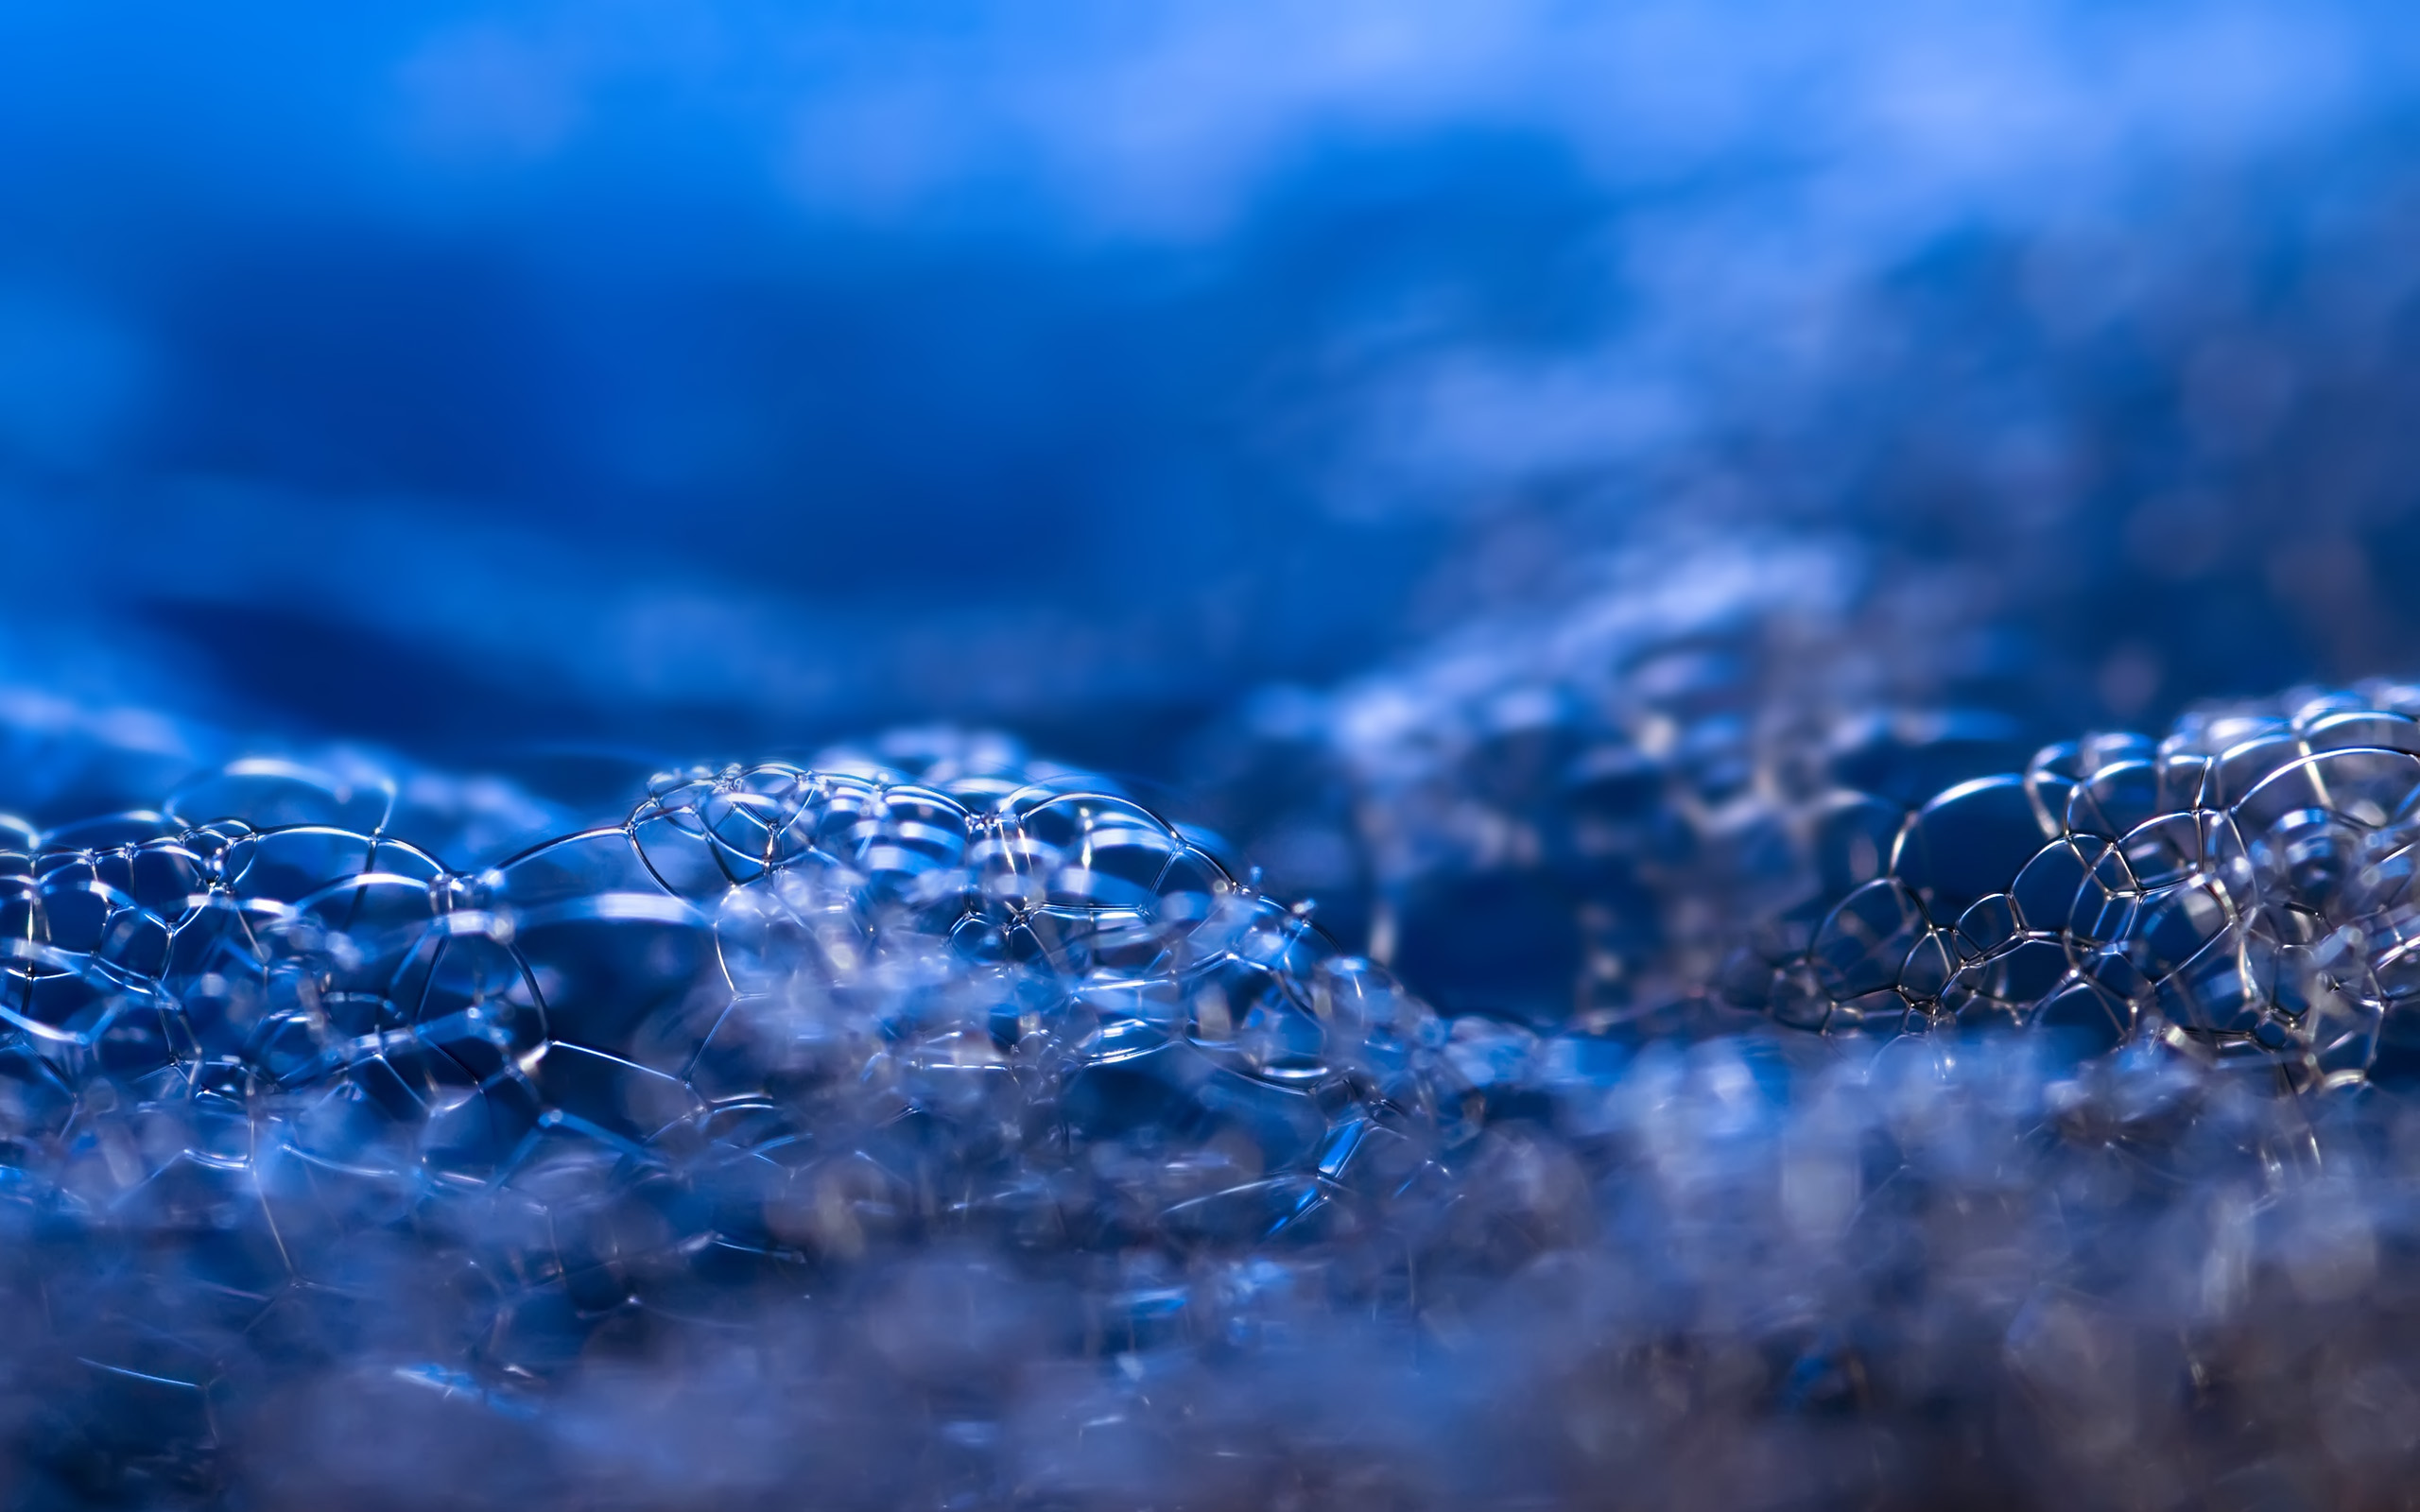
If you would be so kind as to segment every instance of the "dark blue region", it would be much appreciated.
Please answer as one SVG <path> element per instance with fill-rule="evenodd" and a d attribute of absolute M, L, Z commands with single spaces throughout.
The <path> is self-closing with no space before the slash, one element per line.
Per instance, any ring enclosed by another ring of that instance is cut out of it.
<path fill-rule="evenodd" d="M 14 23 L 5 193 L 19 209 L 5 272 L 20 289 L 9 433 L 19 553 L 109 586 L 112 635 L 175 644 L 259 718 L 458 754 L 519 738 L 814 739 L 901 718 L 989 714 L 1111 762 L 1271 674 L 1325 681 L 1378 656 L 1444 532 L 1430 519 L 1337 519 L 1308 495 L 1327 377 L 1316 349 L 1371 307 L 1451 297 L 1457 323 L 1551 345 L 1603 324 L 1557 287 L 1551 264 L 1602 212 L 1548 140 L 1458 128 L 1314 154 L 1258 186 L 1239 224 L 1209 246 L 1080 245 L 1008 195 L 890 225 L 838 225 L 790 204 L 727 124 L 620 103 L 578 149 L 507 184 L 439 180 L 376 137 L 383 77 L 431 26 L 419 16 L 222 31 L 167 16 Z M 630 686 L 579 652 L 578 613 L 547 600 L 535 656 L 498 659 L 461 625 L 494 611 L 492 583 L 448 570 L 444 549 L 487 550 L 502 527 L 605 597 L 669 583 L 815 608 L 829 642 L 804 659 L 846 663 L 900 625 L 942 611 L 970 625 L 890 686 L 846 685 L 829 701 Z M 986 697 L 985 658 L 1068 658 L 1074 674 L 1031 696 Z M 368 507 L 422 537 L 414 561 L 381 553 L 346 521 Z M 588 671 L 570 687 L 540 670 L 567 654 Z M 1045 615 L 1064 628 L 1029 644 L 1021 627 Z"/>

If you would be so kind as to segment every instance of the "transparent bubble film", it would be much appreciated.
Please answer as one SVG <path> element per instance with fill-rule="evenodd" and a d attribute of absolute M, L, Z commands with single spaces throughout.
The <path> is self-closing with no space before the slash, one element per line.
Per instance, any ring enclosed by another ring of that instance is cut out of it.
<path fill-rule="evenodd" d="M 1468 745 L 1429 717 L 1430 757 L 1380 781 L 1365 687 L 1313 711 L 1330 761 L 1360 773 L 1371 959 L 1117 783 L 1030 761 L 1009 740 L 926 730 L 813 759 L 660 773 L 621 818 L 505 847 L 510 827 L 560 816 L 497 784 L 383 777 L 358 758 L 235 761 L 136 811 L 6 832 L 7 1036 L 0 1061 L 9 1332 L 1 1409 L 17 1505 L 955 1507 L 2397 1505 L 2420 1431 L 2411 1177 L 2420 1170 L 2413 857 L 2420 832 L 2420 692 L 2381 684 L 2188 714 L 2162 737 L 2097 733 L 1971 776 L 1991 747 L 1955 720 L 1854 722 L 1815 739 L 1708 740 L 1534 697 Z M 1444 770 L 1461 799 L 1448 845 L 1420 793 Z M 1576 745 L 1521 778 L 1507 747 Z M 1488 1003 L 1473 961 L 1513 986 Z"/>

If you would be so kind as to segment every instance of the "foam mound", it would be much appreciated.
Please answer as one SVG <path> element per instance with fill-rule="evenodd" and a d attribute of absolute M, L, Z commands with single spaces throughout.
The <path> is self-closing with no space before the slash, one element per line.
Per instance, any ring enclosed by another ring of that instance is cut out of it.
<path fill-rule="evenodd" d="M 2162 742 L 2097 737 L 1901 811 L 1828 792 L 1788 812 L 1824 894 L 1750 919 L 1733 964 L 1656 1015 L 1443 1014 L 1114 784 L 1020 764 L 1005 747 L 942 741 L 908 765 L 736 765 L 664 774 L 625 818 L 458 870 L 387 785 L 258 760 L 208 774 L 152 810 L 9 833 L 0 1276 L 17 1316 L 0 1413 L 25 1504 L 1124 1507 L 2352 1503 L 2395 1490 L 2420 1398 L 2403 1275 L 2420 1125 L 2393 1093 L 2420 729 L 2400 706 L 2342 695 L 2281 713 L 2196 716 Z"/>

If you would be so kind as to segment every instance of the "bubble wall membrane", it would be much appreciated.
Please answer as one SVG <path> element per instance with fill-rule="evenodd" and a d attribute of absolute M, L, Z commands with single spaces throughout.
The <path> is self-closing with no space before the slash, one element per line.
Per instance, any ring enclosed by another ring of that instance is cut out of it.
<path fill-rule="evenodd" d="M 2388 1495 L 2413 1448 L 2410 1183 L 2420 1125 L 2387 1091 L 2405 1070 L 2420 736 L 2397 687 L 2184 719 L 2166 739 L 2095 735 L 1912 806 L 1831 788 L 1784 810 L 1814 897 L 1735 920 L 1729 963 L 1650 1013 L 1440 1013 L 1114 784 L 1028 763 L 1007 742 L 944 735 L 818 769 L 776 763 L 661 775 L 622 823 L 566 833 L 470 871 L 441 859 L 469 813 L 399 805 L 395 784 L 257 759 L 205 775 L 148 810 L 9 833 L 0 1274 L 15 1316 L 1 1399 L 20 1504 L 1128 1507 L 1942 1504 L 2334 1504 Z"/>

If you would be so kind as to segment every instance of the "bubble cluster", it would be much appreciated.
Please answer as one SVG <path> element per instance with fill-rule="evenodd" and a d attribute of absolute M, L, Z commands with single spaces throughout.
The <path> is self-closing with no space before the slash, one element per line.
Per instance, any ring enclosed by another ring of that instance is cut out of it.
<path fill-rule="evenodd" d="M 1 1110 L 20 1211 L 91 1241 L 113 1265 L 145 1263 L 147 1235 L 183 1234 L 165 1272 L 130 1279 L 144 1321 L 121 1338 L 78 1345 L 94 1390 L 147 1396 L 162 1464 L 206 1460 L 240 1337 L 338 1296 L 383 1307 L 363 1256 L 399 1245 L 413 1297 L 391 1318 L 403 1378 L 507 1404 L 601 1350 L 646 1350 L 666 1329 L 738 1320 L 886 1255 L 962 1242 L 1007 1256 L 1084 1257 L 1088 1272 L 1063 1324 L 1097 1346 L 1217 1330 L 1180 1276 L 1214 1258 L 1353 1225 L 1361 1207 L 1416 1180 L 1434 1143 L 1443 1039 L 1431 1015 L 1368 962 L 1340 955 L 1301 911 L 1258 895 L 1179 830 L 1114 790 L 942 759 L 915 775 L 766 765 L 666 775 L 623 824 L 563 835 L 471 873 L 389 832 L 394 796 L 276 762 L 240 763 L 145 811 L 9 835 Z"/>
<path fill-rule="evenodd" d="M 1291 822 L 1340 826 L 1366 863 L 1370 951 L 1448 1013 L 1478 1013 L 1552 1032 L 1644 1023 L 1703 1032 L 1735 1009 L 1840 1036 L 2038 1024 L 2087 1052 L 2154 1033 L 2226 1061 L 2273 1067 L 2298 1088 L 2354 1085 L 2408 1074 L 2411 845 L 2420 834 L 2416 691 L 2386 680 L 2193 711 L 2162 734 L 2101 733 L 2035 750 L 2016 721 L 1979 711 L 1893 712 L 1858 697 L 1830 639 L 1792 640 L 1788 617 L 1751 576 L 1725 597 L 1700 563 L 1683 614 L 1643 590 L 1546 639 L 1506 631 L 1295 710 L 1317 754 L 1301 770 L 1334 776 L 1341 798 Z"/>
<path fill-rule="evenodd" d="M 2223 712 L 2191 714 L 2163 740 L 2120 733 L 2047 747 L 2021 772 L 1968 780 L 1906 814 L 1867 793 L 1827 793 L 1802 822 L 1826 891 L 1766 922 L 1726 966 L 1720 988 L 1729 1001 L 1806 1029 L 1924 1030 L 1944 1024 L 2038 1026 L 2102 1050 L 2137 1032 L 2171 1035 L 2219 1057 L 2271 1065 L 2298 1087 L 2340 1088 L 2400 1071 L 2403 1011 L 2420 990 L 2411 960 L 2420 907 L 2410 892 L 2420 826 L 2420 692 L 2394 685 L 2308 696 L 2287 712 Z"/>
<path fill-rule="evenodd" d="M 1939 627 L 1853 621 L 1851 553 L 1749 540 L 1730 549 L 1643 553 L 1616 564 L 1602 593 L 1538 623 L 1485 622 L 1428 654 L 1324 695 L 1261 702 L 1240 757 L 1215 775 L 1236 798 L 1220 821 L 1269 853 L 1272 878 L 1313 893 L 1341 928 L 1364 897 L 1368 950 L 1444 1010 L 1508 1018 L 1538 1029 L 1627 1022 L 1693 998 L 1714 977 L 1745 921 L 1782 913 L 1821 895 L 1826 885 L 1823 815 L 1846 803 L 1867 815 L 1883 862 L 1900 816 L 1948 784 L 2023 761 L 2035 743 L 2006 714 L 1925 704 L 1899 709 L 1865 649 L 1886 641 L 1901 672 L 1921 662 Z M 1323 853 L 1353 857 L 1358 865 L 1303 865 Z"/>

